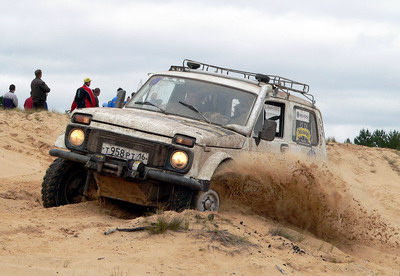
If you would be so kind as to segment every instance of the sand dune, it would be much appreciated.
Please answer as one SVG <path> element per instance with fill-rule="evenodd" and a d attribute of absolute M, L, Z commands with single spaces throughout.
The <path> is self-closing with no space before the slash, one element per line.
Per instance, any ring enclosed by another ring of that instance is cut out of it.
<path fill-rule="evenodd" d="M 328 144 L 329 162 L 322 164 L 288 158 L 284 161 L 278 157 L 252 157 L 252 162 L 238 163 L 236 167 L 228 168 L 217 184 L 225 202 L 219 214 L 200 213 L 190 210 L 180 213 L 168 212 L 158 215 L 136 217 L 131 213 L 112 205 L 98 201 L 84 202 L 79 204 L 46 209 L 42 207 L 40 190 L 42 178 L 53 158 L 48 155 L 49 150 L 69 119 L 66 115 L 46 112 L 28 113 L 17 111 L 0 111 L 0 231 L 0 275 L 229 275 L 399 275 L 400 261 L 398 256 L 400 237 L 400 151 L 341 144 Z M 105 231 L 115 228 L 128 228 L 146 225 L 160 217 L 167 219 L 181 218 L 188 229 L 176 232 L 172 231 L 159 235 L 152 235 L 145 231 L 135 232 L 117 232 L 104 236 Z"/>

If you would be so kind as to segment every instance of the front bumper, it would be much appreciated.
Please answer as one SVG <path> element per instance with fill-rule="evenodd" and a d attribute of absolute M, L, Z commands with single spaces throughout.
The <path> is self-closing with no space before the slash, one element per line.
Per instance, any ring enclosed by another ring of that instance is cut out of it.
<path fill-rule="evenodd" d="M 124 165 L 120 164 L 116 164 L 110 160 L 105 155 L 95 154 L 83 155 L 58 149 L 51 149 L 49 152 L 50 155 L 64 159 L 84 164 L 86 169 L 94 170 L 100 173 L 109 173 L 114 174 L 120 177 L 144 179 L 148 179 L 183 186 L 198 191 L 208 191 L 210 184 L 209 180 L 199 180 L 178 175 L 168 171 L 147 167 L 143 163 L 139 166 L 135 166 L 135 169 L 129 168 L 127 161 Z"/>

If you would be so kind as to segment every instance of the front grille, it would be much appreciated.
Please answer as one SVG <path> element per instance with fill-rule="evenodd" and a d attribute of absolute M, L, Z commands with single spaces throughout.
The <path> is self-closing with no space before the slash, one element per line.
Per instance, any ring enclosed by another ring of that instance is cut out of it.
<path fill-rule="evenodd" d="M 89 153 L 101 153 L 101 150 L 103 143 L 108 143 L 114 145 L 131 149 L 143 152 L 149 153 L 148 166 L 155 167 L 164 167 L 165 165 L 169 147 L 171 147 L 168 145 L 154 142 L 125 135 L 118 134 L 101 130 L 91 129 L 88 141 L 86 147 Z"/>

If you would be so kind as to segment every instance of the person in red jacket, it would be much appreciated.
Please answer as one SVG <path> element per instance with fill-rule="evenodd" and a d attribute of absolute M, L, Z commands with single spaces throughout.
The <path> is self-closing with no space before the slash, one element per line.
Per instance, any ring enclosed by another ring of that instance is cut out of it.
<path fill-rule="evenodd" d="M 24 108 L 25 110 L 29 110 L 33 109 L 33 101 L 32 97 L 30 97 L 26 99 L 24 103 Z M 48 110 L 47 102 L 45 102 L 44 105 L 44 109 L 47 110 Z"/>
<path fill-rule="evenodd" d="M 33 102 L 32 97 L 30 97 L 26 99 L 24 103 L 24 108 L 25 110 L 29 110 L 33 108 Z"/>
<path fill-rule="evenodd" d="M 84 85 L 77 90 L 76 93 L 74 100 L 71 106 L 71 113 L 74 109 L 79 108 L 85 108 L 96 107 L 96 99 L 94 94 L 93 93 L 92 89 L 89 88 L 89 87 L 91 83 L 91 79 L 89 78 L 85 78 L 84 81 Z"/>

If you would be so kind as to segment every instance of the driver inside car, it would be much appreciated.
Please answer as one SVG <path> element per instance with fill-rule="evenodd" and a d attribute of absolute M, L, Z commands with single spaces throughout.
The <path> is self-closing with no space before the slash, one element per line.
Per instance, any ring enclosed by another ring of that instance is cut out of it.
<path fill-rule="evenodd" d="M 187 103 L 192 105 L 193 106 L 198 110 L 213 123 L 221 125 L 225 125 L 229 123 L 230 119 L 226 116 L 220 113 L 220 111 L 218 107 L 216 109 L 209 98 L 209 95 L 207 95 L 203 92 L 197 91 L 198 92 L 191 91 L 193 90 L 188 90 L 186 96 L 186 101 Z"/>
<path fill-rule="evenodd" d="M 205 96 L 201 93 L 203 92 L 195 92 L 191 90 L 188 90 L 186 94 L 186 98 L 185 102 L 191 105 L 201 112 L 205 112 L 207 110 L 205 101 L 204 100 Z"/>

